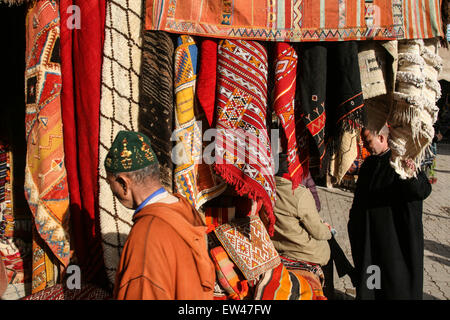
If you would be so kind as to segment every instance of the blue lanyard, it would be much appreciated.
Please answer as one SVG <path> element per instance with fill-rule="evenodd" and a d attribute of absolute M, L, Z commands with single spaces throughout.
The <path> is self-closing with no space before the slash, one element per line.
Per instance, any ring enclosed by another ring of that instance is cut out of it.
<path fill-rule="evenodd" d="M 138 213 L 149 201 L 158 195 L 161 194 L 166 191 L 162 186 L 161 188 L 156 191 L 153 193 L 142 202 L 135 211 L 134 214 Z"/>

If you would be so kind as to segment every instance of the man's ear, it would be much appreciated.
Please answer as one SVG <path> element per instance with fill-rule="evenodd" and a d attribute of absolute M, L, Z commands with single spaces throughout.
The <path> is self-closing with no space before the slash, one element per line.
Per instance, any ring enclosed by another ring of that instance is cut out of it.
<path fill-rule="evenodd" d="M 382 135 L 378 135 L 378 138 L 381 143 L 384 143 L 386 141 L 386 137 Z"/>
<path fill-rule="evenodd" d="M 116 177 L 116 182 L 119 183 L 125 195 L 127 192 L 128 189 L 129 191 L 129 183 L 128 179 L 124 176 L 120 174 Z"/>

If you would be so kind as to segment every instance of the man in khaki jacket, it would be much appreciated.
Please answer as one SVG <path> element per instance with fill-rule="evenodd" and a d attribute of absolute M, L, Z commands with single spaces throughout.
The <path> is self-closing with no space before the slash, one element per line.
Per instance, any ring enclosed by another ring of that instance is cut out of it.
<path fill-rule="evenodd" d="M 298 261 L 318 264 L 322 266 L 327 264 L 330 258 L 330 248 L 327 240 L 331 239 L 332 235 L 328 224 L 324 223 L 319 215 L 314 199 L 309 189 L 301 185 L 292 191 L 292 182 L 282 176 L 288 171 L 283 157 L 280 158 L 280 168 L 275 178 L 276 182 L 276 192 L 277 198 L 274 209 L 274 213 L 276 217 L 275 230 L 272 240 L 275 247 L 282 257 Z"/>

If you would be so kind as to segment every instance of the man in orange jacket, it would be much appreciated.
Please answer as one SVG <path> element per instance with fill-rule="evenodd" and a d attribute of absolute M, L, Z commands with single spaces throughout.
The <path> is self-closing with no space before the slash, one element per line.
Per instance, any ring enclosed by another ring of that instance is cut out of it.
<path fill-rule="evenodd" d="M 105 160 L 108 182 L 113 193 L 123 206 L 135 210 L 133 217 L 133 224 L 124 247 L 116 276 L 114 295 L 115 299 L 161 299 L 168 300 L 213 299 L 213 291 L 215 280 L 214 266 L 208 254 L 205 234 L 207 229 L 198 213 L 187 200 L 178 195 L 172 195 L 160 185 L 158 161 L 147 136 L 137 132 L 121 131 L 117 135 Z"/>

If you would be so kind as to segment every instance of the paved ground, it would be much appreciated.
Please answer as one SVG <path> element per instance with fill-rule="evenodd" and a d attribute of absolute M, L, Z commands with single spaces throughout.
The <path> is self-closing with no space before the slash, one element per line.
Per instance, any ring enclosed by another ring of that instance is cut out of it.
<path fill-rule="evenodd" d="M 425 247 L 424 258 L 424 290 L 423 299 L 428 300 L 450 300 L 450 294 L 450 179 L 450 144 L 439 144 L 436 168 L 437 183 L 433 185 L 433 190 L 431 194 L 424 202 L 423 220 L 424 228 L 424 243 Z M 327 188 L 317 187 L 322 207 L 321 216 L 331 224 L 338 232 L 336 239 L 349 260 L 352 264 L 350 247 L 347 232 L 348 215 L 353 199 L 353 193 L 336 188 Z M 354 299 L 355 291 L 348 276 L 339 279 L 335 270 L 334 275 L 335 299 Z"/>

